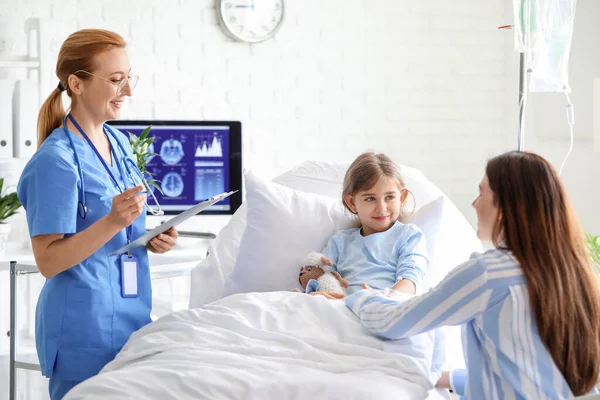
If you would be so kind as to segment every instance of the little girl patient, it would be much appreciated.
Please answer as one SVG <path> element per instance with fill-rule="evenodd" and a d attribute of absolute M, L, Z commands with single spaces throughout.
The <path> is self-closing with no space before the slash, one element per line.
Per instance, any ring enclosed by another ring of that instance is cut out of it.
<path fill-rule="evenodd" d="M 398 168 L 387 155 L 368 152 L 361 155 L 351 164 L 344 178 L 342 200 L 347 209 L 358 216 L 361 227 L 337 232 L 329 240 L 322 253 L 332 261 L 334 270 L 350 283 L 346 293 L 351 294 L 361 289 L 364 283 L 374 289 L 389 289 L 410 294 L 420 291 L 428 264 L 425 240 L 422 231 L 414 225 L 399 222 L 409 192 L 405 185 Z M 342 298 L 344 294 L 322 291 L 318 291 L 310 294 L 324 296 L 328 298 Z"/>

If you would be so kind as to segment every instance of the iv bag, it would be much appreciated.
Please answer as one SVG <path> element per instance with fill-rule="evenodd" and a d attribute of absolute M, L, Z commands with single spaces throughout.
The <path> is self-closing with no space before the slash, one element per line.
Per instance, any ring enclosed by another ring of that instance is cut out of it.
<path fill-rule="evenodd" d="M 570 92 L 570 87 L 568 81 L 568 64 L 571 45 L 576 4 L 576 0 L 513 0 L 513 4 L 515 20 L 514 26 L 515 34 L 515 50 L 525 53 L 526 69 L 531 71 L 529 88 L 531 92 Z"/>

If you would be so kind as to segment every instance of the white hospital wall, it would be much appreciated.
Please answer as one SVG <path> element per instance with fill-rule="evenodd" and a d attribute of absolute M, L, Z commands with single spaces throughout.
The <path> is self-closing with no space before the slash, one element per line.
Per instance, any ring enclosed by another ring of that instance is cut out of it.
<path fill-rule="evenodd" d="M 571 101 L 574 106 L 575 121 L 574 130 L 574 147 L 565 167 L 562 175 L 569 194 L 584 228 L 591 233 L 600 234 L 600 212 L 598 207 L 600 195 L 600 152 L 594 150 L 594 118 L 593 111 L 595 107 L 596 119 L 600 123 L 600 95 L 594 100 L 593 93 L 594 79 L 600 79 L 600 25 L 600 2 L 596 0 L 578 0 L 577 5 L 571 55 L 569 66 L 569 82 L 572 88 Z M 541 154 L 559 168 L 569 148 L 569 133 L 565 108 L 566 99 L 563 93 L 536 93 L 529 96 L 526 117 L 525 149 Z M 507 71 L 510 94 L 509 115 L 511 128 L 517 126 L 518 55 L 512 52 L 509 48 L 510 66 Z M 516 135 L 513 143 L 508 143 L 512 146 L 517 146 Z"/>
<path fill-rule="evenodd" d="M 350 160 L 364 150 L 371 149 L 387 152 L 398 161 L 420 168 L 449 195 L 473 222 L 475 218 L 470 206 L 486 159 L 507 148 L 506 67 L 503 61 L 511 35 L 498 32 L 497 26 L 510 22 L 512 11 L 508 1 L 438 0 L 417 1 L 397 0 L 287 0 L 284 25 L 273 40 L 254 45 L 232 42 L 218 27 L 213 0 L 183 0 L 168 2 L 153 0 L 107 1 L 75 0 L 53 2 L 4 0 L 0 4 L 0 14 L 8 12 L 18 20 L 37 15 L 46 21 L 42 46 L 47 62 L 43 70 L 51 84 L 45 90 L 48 94 L 55 84 L 54 69 L 59 46 L 70 33 L 80 28 L 107 28 L 121 33 L 128 41 L 133 68 L 140 74 L 140 82 L 128 108 L 122 113 L 125 118 L 203 119 L 238 119 L 243 122 L 245 166 L 271 177 L 306 159 Z"/>

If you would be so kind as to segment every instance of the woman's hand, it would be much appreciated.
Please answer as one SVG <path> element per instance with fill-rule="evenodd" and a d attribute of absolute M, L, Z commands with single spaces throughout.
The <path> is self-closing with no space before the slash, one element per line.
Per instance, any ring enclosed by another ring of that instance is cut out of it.
<path fill-rule="evenodd" d="M 407 279 L 401 279 L 390 289 L 392 289 L 399 292 L 405 293 L 410 295 L 414 295 L 416 292 L 416 285 L 411 280 Z"/>
<path fill-rule="evenodd" d="M 178 237 L 178 233 L 174 227 L 156 236 L 150 240 L 147 244 L 147 249 L 153 253 L 162 254 L 171 250 L 176 243 Z"/>
<path fill-rule="evenodd" d="M 146 198 L 146 194 L 136 194 L 144 190 L 144 186 L 140 185 L 126 190 L 112 199 L 112 207 L 110 212 L 107 216 L 108 221 L 113 225 L 121 229 L 132 224 L 135 219 L 141 215 L 144 209 L 144 202 Z"/>
<path fill-rule="evenodd" d="M 435 386 L 438 388 L 445 389 L 451 389 L 450 381 L 449 379 L 450 371 L 445 370 L 447 371 L 443 371 L 441 376 L 437 382 Z"/>
<path fill-rule="evenodd" d="M 318 296 L 318 295 L 326 297 L 327 299 L 331 299 L 335 300 L 344 298 L 346 296 L 342 293 L 333 292 L 321 291 L 318 291 L 310 293 L 311 296 Z"/>

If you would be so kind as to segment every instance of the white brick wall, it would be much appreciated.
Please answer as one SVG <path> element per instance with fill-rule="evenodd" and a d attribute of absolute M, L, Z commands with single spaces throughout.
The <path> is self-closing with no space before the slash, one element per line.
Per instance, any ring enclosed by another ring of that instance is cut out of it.
<path fill-rule="evenodd" d="M 513 32 L 497 30 L 497 26 L 512 23 L 512 1 L 499 0 L 287 0 L 284 26 L 273 39 L 255 46 L 234 42 L 222 33 L 215 18 L 214 0 L 85 0 L 0 0 L 0 15 L 7 15 L 18 24 L 30 17 L 42 18 L 44 31 L 42 50 L 47 94 L 56 86 L 55 65 L 58 48 L 69 34 L 80 28 L 103 28 L 117 31 L 127 39 L 133 67 L 142 76 L 123 118 L 150 119 L 237 119 L 243 121 L 245 165 L 271 177 L 307 159 L 352 160 L 358 153 L 370 149 L 387 152 L 398 162 L 417 167 L 443 189 L 474 224 L 476 218 L 470 206 L 487 158 L 516 146 L 518 57 L 512 50 Z M 600 163 L 589 138 L 590 123 L 578 121 L 575 129 L 588 139 L 576 139 L 574 152 L 565 172 L 566 183 L 585 229 L 600 234 L 598 174 Z M 536 135 L 536 128 L 555 124 L 546 120 L 548 113 L 562 113 L 532 99 L 528 122 L 527 148 L 541 153 L 559 166 L 568 145 L 566 127 L 564 137 Z M 588 71 L 598 36 L 582 34 L 574 39 L 572 81 L 574 89 L 589 87 L 591 78 L 600 76 L 600 70 Z M 578 14 L 589 15 L 584 33 L 594 25 L 600 1 L 578 0 Z M 24 52 L 24 37 L 20 44 Z"/>
<path fill-rule="evenodd" d="M 32 16 L 42 16 L 47 34 L 42 40 L 48 62 L 43 71 L 48 78 L 47 93 L 55 86 L 54 71 L 57 51 L 63 40 L 74 30 L 86 27 L 114 29 L 127 39 L 133 68 L 142 76 L 133 98 L 123 114 L 123 118 L 214 119 L 232 118 L 243 121 L 245 165 L 269 176 L 279 173 L 306 159 L 326 159 L 349 161 L 363 151 L 369 149 L 388 152 L 398 162 L 419 168 L 448 194 L 472 222 L 475 218 L 470 206 L 487 157 L 507 149 L 506 64 L 504 60 L 513 35 L 497 31 L 497 26 L 512 22 L 511 2 L 498 0 L 430 0 L 418 2 L 403 0 L 287 0 L 284 25 L 275 38 L 261 44 L 249 45 L 231 41 L 221 31 L 216 20 L 213 0 L 181 0 L 168 3 L 156 0 L 97 1 L 87 0 L 34 1 L 0 0 L 0 14 L 9 13 L 21 21 Z"/>

